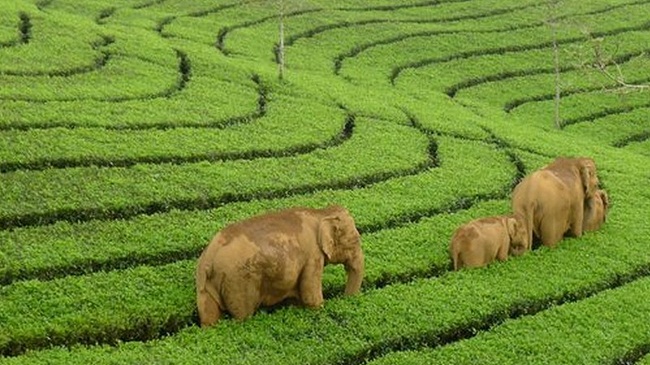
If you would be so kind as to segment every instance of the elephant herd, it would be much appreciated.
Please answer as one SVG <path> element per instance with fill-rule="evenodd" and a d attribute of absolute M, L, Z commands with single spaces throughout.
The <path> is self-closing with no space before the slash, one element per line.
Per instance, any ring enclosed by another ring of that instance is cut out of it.
<path fill-rule="evenodd" d="M 323 304 L 322 279 L 324 266 L 328 264 L 343 264 L 347 274 L 345 295 L 357 294 L 360 290 L 364 274 L 364 257 L 358 232 L 353 218 L 347 209 L 336 204 L 322 209 L 297 207 L 252 217 L 229 225 L 220 230 L 200 255 L 196 271 L 196 290 L 198 311 L 201 326 L 212 326 L 226 312 L 239 321 L 251 316 L 259 306 L 270 306 L 290 299 L 308 307 L 319 307 Z M 532 249 L 533 239 L 537 237 L 544 245 L 553 247 L 567 234 L 579 237 L 585 231 L 598 229 L 605 220 L 609 202 L 605 190 L 600 190 L 595 163 L 591 158 L 557 158 L 555 161 L 525 177 L 515 188 L 512 194 L 512 215 L 481 218 L 460 226 L 452 236 L 449 251 L 455 270 L 465 267 L 482 267 L 495 260 L 505 260 L 509 255 L 518 256 Z"/>
<path fill-rule="evenodd" d="M 484 266 L 495 260 L 505 260 L 509 255 L 518 256 L 532 248 L 534 238 L 539 239 L 544 246 L 554 247 L 568 234 L 579 238 L 585 231 L 597 230 L 605 222 L 609 204 L 608 194 L 600 188 L 595 162 L 590 158 L 582 158 L 557 158 L 551 163 L 525 177 L 515 188 L 512 194 L 512 207 L 513 213 L 509 215 L 477 219 L 459 227 L 452 237 L 449 250 L 455 270 L 465 267 L 479 267 Z"/>

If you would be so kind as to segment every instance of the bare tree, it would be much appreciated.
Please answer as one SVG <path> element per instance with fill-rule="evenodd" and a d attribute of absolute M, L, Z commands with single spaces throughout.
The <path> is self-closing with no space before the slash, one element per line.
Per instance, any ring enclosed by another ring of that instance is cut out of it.
<path fill-rule="evenodd" d="M 642 90 L 650 90 L 650 84 L 636 84 L 627 82 L 619 64 L 617 62 L 615 58 L 608 55 L 603 46 L 605 38 L 601 37 L 595 38 L 590 32 L 588 36 L 591 42 L 591 47 L 593 51 L 593 61 L 589 66 L 602 74 L 612 81 L 618 86 L 617 90 L 624 92 Z M 616 72 L 614 73 L 608 70 L 609 66 L 614 66 Z"/>
<path fill-rule="evenodd" d="M 311 10 L 300 10 L 305 4 L 305 0 L 267 0 L 267 3 L 270 2 L 274 3 L 277 13 L 279 38 L 274 50 L 276 61 L 278 65 L 278 75 L 280 80 L 283 80 L 285 73 L 285 32 L 286 18 L 289 16 L 301 14 Z"/>
<path fill-rule="evenodd" d="M 284 20 L 286 9 L 284 0 L 278 0 L 279 39 L 279 43 L 277 51 L 278 71 L 278 75 L 280 80 L 282 81 L 284 77 L 284 31 Z"/>

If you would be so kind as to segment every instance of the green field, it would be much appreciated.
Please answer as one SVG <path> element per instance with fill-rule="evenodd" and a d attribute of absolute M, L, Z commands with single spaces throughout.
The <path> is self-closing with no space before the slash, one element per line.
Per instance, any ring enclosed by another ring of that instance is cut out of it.
<path fill-rule="evenodd" d="M 650 45 L 650 0 L 537 1 L 493 0 L 284 0 L 284 77 L 279 79 L 279 0 L 0 0 L 0 364 L 650 364 Z M 299 205 L 319 208 L 334 203 L 347 206 L 357 222 L 366 259 L 366 274 L 360 296 L 343 297 L 344 267 L 328 266 L 324 276 L 325 307 L 317 310 L 287 306 L 262 310 L 244 323 L 226 317 L 213 328 L 199 329 L 193 278 L 197 257 L 213 235 L 226 224 L 269 210 Z M 474 218 L 508 213 L 510 192 L 521 178 L 559 156 L 590 156 L 596 161 L 601 182 L 611 198 L 611 211 L 602 229 L 481 269 L 451 272 L 447 248 L 455 227 Z M 561 128 L 556 127 L 554 98 L 559 75 Z M 559 74 L 554 71 L 554 42 L 557 46 Z"/>

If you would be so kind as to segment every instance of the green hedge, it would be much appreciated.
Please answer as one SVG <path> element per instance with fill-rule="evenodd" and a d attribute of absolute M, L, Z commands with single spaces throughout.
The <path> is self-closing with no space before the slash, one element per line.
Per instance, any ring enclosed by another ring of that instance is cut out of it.
<path fill-rule="evenodd" d="M 328 189 L 308 194 L 269 200 L 256 200 L 231 204 L 205 211 L 184 211 L 172 210 L 166 213 L 138 216 L 129 220 L 93 221 L 82 223 L 61 222 L 41 227 L 28 227 L 0 232 L 0 247 L 4 255 L 4 265 L 0 266 L 0 283 L 7 283 L 18 279 L 34 277 L 46 278 L 59 277 L 68 273 L 84 273 L 104 269 L 116 269 L 144 263 L 160 264 L 178 259 L 196 257 L 214 233 L 228 223 L 271 209 L 302 205 L 318 207 L 336 203 L 342 204 L 350 209 L 361 231 L 370 232 L 406 224 L 430 215 L 455 211 L 483 199 L 505 197 L 518 172 L 503 152 L 496 151 L 494 147 L 478 142 L 457 140 L 453 138 L 439 137 L 436 158 L 439 167 L 422 171 L 411 176 L 397 177 L 363 187 L 336 190 Z M 459 179 L 456 184 L 444 184 L 448 179 Z M 52 256 L 49 247 L 56 247 L 57 255 Z M 481 160 L 485 171 L 476 164 Z"/>
<path fill-rule="evenodd" d="M 624 358 L 626 354 L 650 343 L 650 302 L 641 299 L 650 293 L 650 278 L 647 277 L 615 289 L 606 291 L 585 300 L 555 307 L 533 316 L 507 321 L 501 325 L 470 339 L 436 349 L 391 354 L 370 364 L 425 364 L 440 363 L 469 364 L 605 364 L 617 363 Z"/>
<path fill-rule="evenodd" d="M 650 157 L 650 139 L 646 136 L 646 140 L 641 142 L 633 143 L 629 144 L 626 148 L 628 150 L 632 152 L 634 152 L 647 157 Z"/>
<path fill-rule="evenodd" d="M 137 59 L 153 60 L 170 56 L 174 66 L 168 70 L 174 72 L 173 82 L 177 82 L 179 62 L 176 50 L 187 55 L 191 69 L 191 75 L 181 92 L 151 99 L 114 101 L 86 100 L 62 102 L 52 101 L 45 103 L 36 103 L 25 101 L 3 101 L 4 118 L 0 119 L 0 128 L 5 129 L 47 128 L 62 127 L 104 127 L 116 129 L 172 128 L 186 126 L 220 127 L 252 120 L 263 115 L 268 92 L 262 77 L 242 67 L 235 62 L 225 62 L 209 48 L 190 45 L 177 41 L 169 41 L 165 49 L 161 51 L 159 42 L 151 42 L 147 48 L 136 41 L 125 41 L 124 29 L 110 33 L 115 40 L 111 52 Z M 12 90 L 8 89 L 4 92 L 11 94 Z M 214 90 L 220 91 L 215 95 Z"/>
<path fill-rule="evenodd" d="M 0 209 L 0 219 L 4 228 L 60 220 L 75 220 L 105 217 L 120 218 L 148 212 L 167 211 L 173 208 L 188 209 L 208 208 L 236 201 L 274 197 L 327 188 L 353 187 L 383 180 L 389 177 L 418 172 L 429 166 L 428 140 L 416 130 L 384 122 L 358 119 L 352 137 L 342 145 L 298 156 L 275 159 L 271 158 L 245 161 L 203 162 L 180 165 L 163 164 L 157 165 L 140 164 L 129 168 L 112 168 L 84 167 L 60 170 L 31 171 L 18 171 L 0 175 L 1 194 L 6 202 Z M 71 185 L 69 181 L 77 181 L 78 185 Z M 347 156 L 355 156 L 354 161 Z"/>
<path fill-rule="evenodd" d="M 579 123 L 566 126 L 564 130 L 571 133 L 585 135 L 589 135 L 605 143 L 615 147 L 628 146 L 630 143 L 629 139 L 641 134 L 649 129 L 645 124 L 649 108 L 637 107 L 628 112 L 612 114 L 593 120 L 593 122 Z"/>
<path fill-rule="evenodd" d="M 390 361 L 406 350 L 415 362 L 431 356 L 471 356 L 488 338 L 510 347 L 509 336 L 543 323 L 555 329 L 551 336 L 528 335 L 524 348 L 561 342 L 563 328 L 583 328 L 585 348 L 596 347 L 592 357 L 632 361 L 647 352 L 647 329 L 625 318 L 626 291 L 644 296 L 650 265 L 647 217 L 647 93 L 607 94 L 597 90 L 601 83 L 570 71 L 580 54 L 562 57 L 565 88 L 561 113 L 569 122 L 562 131 L 554 128 L 548 89 L 550 54 L 549 8 L 535 1 L 381 1 L 370 4 L 362 0 L 293 2 L 286 16 L 286 75 L 277 82 L 277 14 L 273 2 L 151 1 L 0 0 L 0 78 L 3 82 L 0 104 L 0 246 L 0 364 L 101 363 L 328 363 L 349 364 Z M 293 307 L 264 309 L 242 324 L 228 318 L 206 331 L 196 326 L 193 269 L 199 253 L 216 231 L 229 223 L 264 211 L 296 205 L 319 207 L 334 203 L 348 207 L 357 221 L 366 253 L 367 273 L 360 296 L 343 298 L 344 273 L 341 267 L 327 267 L 324 279 L 326 303 L 320 311 Z M 509 192 L 518 179 L 559 155 L 588 155 L 597 161 L 600 179 L 612 198 L 611 214 L 601 230 L 482 269 L 450 272 L 447 248 L 453 229 L 470 219 L 509 212 Z M 557 12 L 561 50 L 584 51 L 584 28 L 621 46 L 612 52 L 632 80 L 644 80 L 646 58 L 631 59 L 622 56 L 646 49 L 647 2 L 643 0 L 563 1 Z M 606 311 L 620 336 L 599 347 L 598 322 L 576 307 Z M 355 125 L 349 138 L 336 138 L 346 123 Z M 530 363 L 541 363 L 563 353 L 562 349 Z M 508 352 L 503 359 L 522 359 Z"/>
<path fill-rule="evenodd" d="M 549 59 L 549 55 L 552 51 L 551 45 L 537 49 L 522 50 L 497 54 L 478 55 L 474 57 L 460 58 L 454 58 L 444 62 L 445 68 L 438 63 L 415 68 L 405 69 L 400 75 L 398 86 L 405 84 L 404 90 L 410 85 L 426 84 L 450 95 L 454 95 L 461 90 L 486 83 L 490 83 L 517 77 L 522 78 L 540 73 L 549 74 L 553 73 L 553 66 Z M 566 71 L 576 69 L 581 63 L 591 59 L 592 55 L 591 43 L 585 39 L 576 39 L 575 42 L 561 43 L 562 55 L 560 61 L 562 70 Z M 627 59 L 624 55 L 628 53 L 632 54 L 645 49 L 644 43 L 628 41 L 637 33 L 639 38 L 644 33 L 636 32 L 625 32 L 607 36 L 604 45 L 609 55 L 618 59 L 619 63 Z M 641 5 L 630 5 L 621 8 L 618 12 L 635 12 L 641 10 Z M 592 5 L 603 6 L 602 4 L 595 4 L 590 3 L 580 12 L 599 12 L 603 9 L 591 10 Z M 573 80 L 567 81 L 563 75 L 563 84 L 574 87 Z M 543 14 L 535 14 L 540 22 L 544 18 Z M 478 96 L 482 98 L 487 96 L 480 93 L 473 93 L 472 96 Z M 623 4 L 609 5 L 604 8 L 615 8 Z M 560 22 L 569 22 L 572 17 L 568 16 Z M 518 89 L 523 93 L 529 92 L 528 88 Z M 516 95 L 519 99 L 524 95 Z M 473 75 L 469 79 L 466 75 Z"/>
<path fill-rule="evenodd" d="M 549 101 L 553 99 L 554 93 L 554 75 L 552 69 L 547 64 L 544 68 L 546 72 L 536 75 L 533 68 L 530 75 L 526 75 L 525 71 L 517 77 L 513 77 L 482 84 L 460 91 L 456 94 L 458 98 L 481 100 L 494 105 L 500 105 L 509 111 L 515 112 L 528 102 Z M 644 46 L 641 40 L 647 38 L 648 32 L 636 32 L 622 37 L 607 38 L 607 42 L 617 46 L 617 53 L 624 62 L 617 62 L 618 66 L 611 65 L 606 71 L 617 75 L 617 66 L 629 83 L 646 83 L 649 75 L 641 71 L 647 67 L 650 62 L 650 58 L 643 56 Z M 561 73 L 562 91 L 564 98 L 583 92 L 601 91 L 605 88 L 613 89 L 618 86 L 615 82 L 603 74 L 586 66 L 582 69 Z M 589 62 L 592 58 L 569 60 L 565 62 L 574 64 Z M 589 43 L 584 43 L 581 47 L 590 47 Z M 547 48 L 546 53 L 551 51 Z"/>
<path fill-rule="evenodd" d="M 568 125 L 593 122 L 601 118 L 612 115 L 630 112 L 638 108 L 646 109 L 650 106 L 650 102 L 644 93 L 632 93 L 622 96 L 616 93 L 604 93 L 600 91 L 595 91 L 570 95 L 566 97 L 562 98 L 561 111 L 561 116 L 563 125 Z M 539 120 L 552 121 L 552 100 L 533 103 L 527 103 L 511 112 L 519 118 L 525 118 L 530 119 L 530 115 L 536 114 Z"/>
<path fill-rule="evenodd" d="M 53 344 L 92 343 L 96 341 L 103 343 L 112 343 L 119 340 L 146 340 L 157 337 L 166 331 L 175 331 L 194 322 L 195 311 L 193 278 L 198 252 L 193 259 L 166 265 L 128 269 L 77 277 L 68 277 L 45 282 L 24 281 L 3 287 L 0 308 L 6 319 L 0 328 L 7 339 L 0 344 L 0 353 L 12 355 L 27 349 L 44 347 Z M 479 204 L 472 209 L 449 216 L 443 215 L 425 219 L 420 223 L 410 225 L 404 228 L 386 229 L 362 236 L 367 268 L 364 287 L 371 288 L 401 281 L 407 281 L 422 275 L 436 275 L 446 271 L 449 266 L 447 250 L 449 233 L 464 221 L 480 215 L 506 211 L 509 205 L 504 200 Z M 343 270 L 339 267 L 328 267 L 324 277 L 324 291 L 328 297 L 341 294 L 345 282 Z M 33 304 L 23 299 L 29 296 L 40 297 L 36 312 Z M 119 287 L 119 295 L 114 291 Z"/>
<path fill-rule="evenodd" d="M 329 299 L 323 310 L 315 311 L 292 307 L 266 314 L 260 313 L 243 323 L 227 320 L 208 330 L 201 330 L 193 326 L 183 330 L 171 337 L 144 343 L 136 342 L 119 344 L 116 348 L 101 346 L 87 348 L 59 349 L 29 353 L 24 356 L 5 359 L 4 363 L 31 363 L 35 361 L 64 362 L 147 362 L 168 361 L 182 363 L 197 361 L 223 361 L 231 363 L 285 363 L 297 361 L 308 363 L 361 362 L 372 359 L 394 350 L 443 345 L 462 334 L 470 336 L 478 330 L 485 329 L 504 322 L 511 316 L 536 313 L 562 303 L 579 300 L 648 275 L 650 262 L 647 256 L 637 254 L 644 251 L 645 241 L 638 238 L 650 233 L 634 196 L 640 190 L 641 176 L 615 174 L 608 177 L 618 182 L 610 191 L 619 199 L 604 228 L 579 239 L 566 240 L 556 249 L 541 249 L 518 258 L 483 269 L 455 272 L 436 278 L 412 280 L 405 284 L 392 284 L 376 290 L 367 289 L 359 297 Z M 608 237 L 611 232 L 626 232 L 619 239 L 626 240 L 626 244 L 612 244 Z M 170 279 L 164 284 L 167 289 L 176 279 Z M 185 287 L 190 301 L 191 288 Z M 121 322 L 118 315 L 113 321 Z M 27 285 L 18 283 L 15 288 Z"/>
<path fill-rule="evenodd" d="M 380 82 L 386 78 L 393 79 L 407 69 L 421 67 L 457 59 L 543 48 L 550 46 L 550 32 L 543 23 L 536 27 L 506 28 L 498 28 L 508 37 L 499 37 L 499 32 L 492 32 L 465 30 L 450 34 L 441 34 L 435 37 L 438 41 L 431 45 L 427 36 L 416 36 L 409 38 L 395 38 L 395 42 L 376 45 L 346 62 L 340 73 L 343 76 L 359 82 Z M 594 34 L 611 35 L 636 29 L 645 29 L 646 14 L 643 7 L 639 6 L 639 10 L 632 15 L 627 8 L 618 8 L 598 2 L 595 7 L 613 8 L 613 11 L 592 14 L 588 11 L 580 10 L 589 15 L 572 17 L 572 21 L 579 21 L 592 29 Z M 584 35 L 568 27 L 558 27 L 558 39 L 562 44 L 575 42 L 584 39 Z M 364 73 L 361 78 L 356 76 L 359 69 L 371 69 L 376 71 L 370 75 Z M 457 47 L 458 43 L 465 45 L 460 53 Z M 386 60 L 386 65 L 379 64 L 374 60 Z M 545 19 L 542 11 L 538 22 Z M 626 14 L 625 18 L 615 15 L 619 13 Z M 489 23 L 492 19 L 488 17 L 484 22 Z"/>
<path fill-rule="evenodd" d="M 0 92 L 0 99 L 7 100 L 23 100 L 41 102 L 50 101 L 66 101 L 90 99 L 105 101 L 118 101 L 159 97 L 168 95 L 181 89 L 180 84 L 182 76 L 177 67 L 173 68 L 159 66 L 136 58 L 125 58 L 112 57 L 100 71 L 63 78 L 44 76 L 34 76 L 32 84 L 25 84 L 23 76 L 0 76 L 0 81 L 4 86 Z M 143 81 L 134 84 L 134 79 Z"/>
<path fill-rule="evenodd" d="M 11 74 L 28 76 L 43 75 L 69 75 L 95 70 L 105 57 L 101 51 L 107 44 L 95 23 L 89 19 L 64 13 L 47 15 L 37 10 L 34 5 L 26 2 L 19 2 L 11 7 L 28 16 L 31 26 L 30 32 L 31 36 L 28 44 L 24 44 L 20 47 L 10 47 L 1 49 L 3 56 L 0 60 L 0 74 Z M 7 82 L 6 76 L 2 76 L 3 82 Z"/>
<path fill-rule="evenodd" d="M 0 170 L 5 172 L 20 169 L 41 169 L 51 166 L 60 168 L 95 165 L 108 166 L 126 166 L 138 163 L 188 162 L 275 157 L 310 152 L 317 148 L 331 147 L 344 142 L 354 125 L 354 119 L 339 108 L 325 106 L 308 100 L 274 96 L 274 101 L 265 106 L 266 114 L 253 122 L 238 125 L 225 129 L 199 129 L 183 127 L 161 130 L 116 130 L 100 128 L 58 128 L 0 131 Z M 299 106 L 289 108 L 285 105 L 295 103 Z"/>

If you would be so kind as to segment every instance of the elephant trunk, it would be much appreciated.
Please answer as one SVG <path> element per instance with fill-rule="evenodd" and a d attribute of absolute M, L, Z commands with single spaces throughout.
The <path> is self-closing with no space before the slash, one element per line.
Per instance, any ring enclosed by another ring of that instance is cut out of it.
<path fill-rule="evenodd" d="M 359 251 L 355 256 L 344 264 L 347 275 L 347 280 L 345 290 L 345 295 L 350 295 L 359 294 L 362 283 L 364 274 L 364 256 L 362 251 Z"/>

